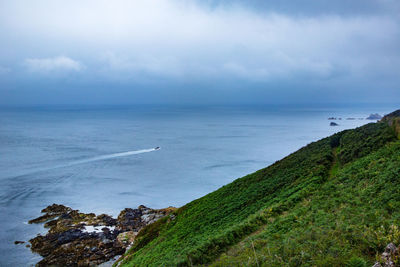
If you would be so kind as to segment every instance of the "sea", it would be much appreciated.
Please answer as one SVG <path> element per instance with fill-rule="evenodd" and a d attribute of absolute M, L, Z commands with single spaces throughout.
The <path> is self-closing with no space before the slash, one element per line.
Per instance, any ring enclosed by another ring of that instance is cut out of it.
<path fill-rule="evenodd" d="M 40 256 L 32 253 L 24 244 L 15 245 L 14 241 L 26 241 L 45 231 L 42 225 L 29 225 L 28 221 L 39 216 L 42 209 L 53 203 L 63 204 L 83 212 L 104 213 L 117 216 L 122 209 L 144 205 L 152 208 L 179 207 L 245 175 L 270 165 L 309 143 L 343 130 L 357 127 L 376 121 L 365 120 L 370 113 L 387 114 L 397 108 L 393 107 L 373 105 L 337 107 L 279 106 L 166 106 L 142 105 L 138 106 L 60 106 L 4 107 L 0 109 L 0 266 L 32 266 L 40 260 Z M 331 121 L 336 122 L 339 126 L 330 126 Z M 327 120 L 334 116 L 337 120 Z"/>

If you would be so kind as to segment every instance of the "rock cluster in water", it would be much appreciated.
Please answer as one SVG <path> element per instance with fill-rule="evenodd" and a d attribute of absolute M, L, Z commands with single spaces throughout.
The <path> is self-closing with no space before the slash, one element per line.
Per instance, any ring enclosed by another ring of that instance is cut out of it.
<path fill-rule="evenodd" d="M 365 119 L 370 120 L 378 120 L 382 119 L 382 116 L 380 114 L 376 113 L 375 114 L 371 114 Z"/>
<path fill-rule="evenodd" d="M 44 227 L 50 229 L 46 235 L 40 235 L 30 240 L 32 251 L 41 255 L 44 258 L 36 265 L 41 266 L 57 265 L 55 266 L 83 266 L 96 265 L 113 259 L 117 256 L 123 254 L 128 246 L 133 242 L 136 235 L 143 227 L 173 212 L 176 209 L 172 207 L 157 210 L 140 205 L 137 209 L 125 208 L 119 215 L 117 219 L 113 218 L 109 215 L 103 214 L 97 216 L 93 213 L 86 214 L 62 205 L 54 204 L 42 210 L 43 215 L 28 222 L 31 223 L 44 223 Z"/>

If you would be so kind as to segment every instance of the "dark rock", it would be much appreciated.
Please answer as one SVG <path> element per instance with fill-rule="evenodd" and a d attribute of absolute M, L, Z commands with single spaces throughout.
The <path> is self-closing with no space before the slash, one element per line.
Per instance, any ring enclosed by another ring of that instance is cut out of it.
<path fill-rule="evenodd" d="M 72 230 L 68 230 L 59 234 L 58 233 L 57 241 L 57 245 L 61 245 L 76 240 L 80 240 L 90 238 L 90 234 L 86 233 L 83 233 L 81 230 L 77 229 L 70 229 Z"/>
<path fill-rule="evenodd" d="M 19 244 L 23 244 L 26 242 L 24 241 L 15 241 L 14 244 L 18 245 Z"/>
<path fill-rule="evenodd" d="M 110 216 L 105 214 L 102 214 L 96 217 L 104 223 L 104 224 L 109 226 L 113 226 L 117 225 L 117 219 L 115 219 Z M 91 213 L 92 214 L 95 216 L 95 214 Z"/>
<path fill-rule="evenodd" d="M 64 214 L 70 211 L 72 211 L 72 209 L 63 205 L 55 204 L 55 203 L 47 207 L 41 211 L 42 213 L 51 214 L 57 214 L 59 215 Z"/>
<path fill-rule="evenodd" d="M 50 228 L 57 225 L 57 220 L 50 220 L 52 221 L 47 221 L 44 225 L 45 228 Z"/>
<path fill-rule="evenodd" d="M 57 217 L 57 215 L 46 215 L 48 214 L 41 216 L 35 219 L 28 221 L 29 224 L 36 223 L 42 223 L 48 221 Z"/>
<path fill-rule="evenodd" d="M 117 228 L 124 232 L 127 231 L 138 231 L 138 229 L 141 229 L 144 225 L 141 218 L 144 210 L 145 212 L 148 208 L 144 206 L 141 205 L 136 209 L 127 208 L 122 211 L 121 212 L 118 217 L 118 223 Z"/>
<path fill-rule="evenodd" d="M 338 126 L 340 124 L 334 123 L 336 122 L 332 122 L 331 121 L 330 126 Z"/>
<path fill-rule="evenodd" d="M 329 117 L 328 120 L 336 120 L 336 118 L 334 117 Z"/>
<path fill-rule="evenodd" d="M 60 214 L 60 219 L 64 219 L 64 220 L 68 219 L 72 219 L 72 216 L 70 214 L 66 213 L 65 213 L 61 215 Z"/>
<path fill-rule="evenodd" d="M 46 213 L 45 214 L 35 219 L 31 220 L 28 222 L 29 224 L 36 223 L 42 223 L 50 220 L 59 216 L 67 213 L 71 211 L 72 209 L 63 205 L 53 204 L 50 206 L 49 206 L 41 211 L 42 213 Z"/>

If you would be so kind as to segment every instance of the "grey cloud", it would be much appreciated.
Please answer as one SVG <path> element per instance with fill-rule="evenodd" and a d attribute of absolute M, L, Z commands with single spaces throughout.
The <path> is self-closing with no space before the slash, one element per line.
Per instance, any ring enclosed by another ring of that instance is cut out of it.
<path fill-rule="evenodd" d="M 31 71 L 36 72 L 46 73 L 56 71 L 80 71 L 85 68 L 80 62 L 65 56 L 56 56 L 58 57 L 44 58 L 29 58 L 25 59 L 24 63 L 27 68 Z"/>
<path fill-rule="evenodd" d="M 0 80 L 0 85 L 7 83 L 7 87 L 24 88 L 28 85 L 40 88 L 41 94 L 47 94 L 46 88 L 58 87 L 62 90 L 77 90 L 86 100 L 85 94 L 92 94 L 88 89 L 101 86 L 104 102 L 119 95 L 139 101 L 140 97 L 163 96 L 166 101 L 189 101 L 191 97 L 200 101 L 220 95 L 225 99 L 227 94 L 238 94 L 236 101 L 243 99 L 246 92 L 256 100 L 261 95 L 282 100 L 287 95 L 311 95 L 317 91 L 323 96 L 347 88 L 341 95 L 359 94 L 363 90 L 368 90 L 368 96 L 380 91 L 394 92 L 400 82 L 400 52 L 397 45 L 400 41 L 400 22 L 398 14 L 393 11 L 399 8 L 398 2 L 391 0 L 322 1 L 316 0 L 288 1 L 211 1 L 207 2 L 168 0 L 130 1 L 126 0 L 104 1 L 85 1 L 15 0 L 11 1 L 0 1 L 0 34 L 5 41 L 0 52 L 0 65 L 13 69 L 13 76 Z M 49 74 L 46 79 L 37 79 L 31 72 Z M 63 76 L 51 75 L 63 71 Z M 112 88 L 108 94 L 105 86 Z"/>
<path fill-rule="evenodd" d="M 346 0 L 338 0 L 334 1 L 328 0 L 298 0 L 294 1 L 290 0 L 245 0 L 204 0 L 198 2 L 211 8 L 216 8 L 220 6 L 245 5 L 253 10 L 261 13 L 274 11 L 275 12 L 296 15 L 314 16 L 317 15 L 327 15 L 332 14 L 349 16 L 354 15 L 359 15 L 394 14 L 399 13 L 400 9 L 400 2 L 396 0 L 354 0 L 350 1 Z"/>

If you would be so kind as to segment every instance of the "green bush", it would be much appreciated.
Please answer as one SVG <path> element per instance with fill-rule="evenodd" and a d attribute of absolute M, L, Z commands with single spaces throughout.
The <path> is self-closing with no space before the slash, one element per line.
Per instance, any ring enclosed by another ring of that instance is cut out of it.
<path fill-rule="evenodd" d="M 362 258 L 357 257 L 353 257 L 348 261 L 347 266 L 348 267 L 365 267 L 367 266 L 367 262 Z"/>

